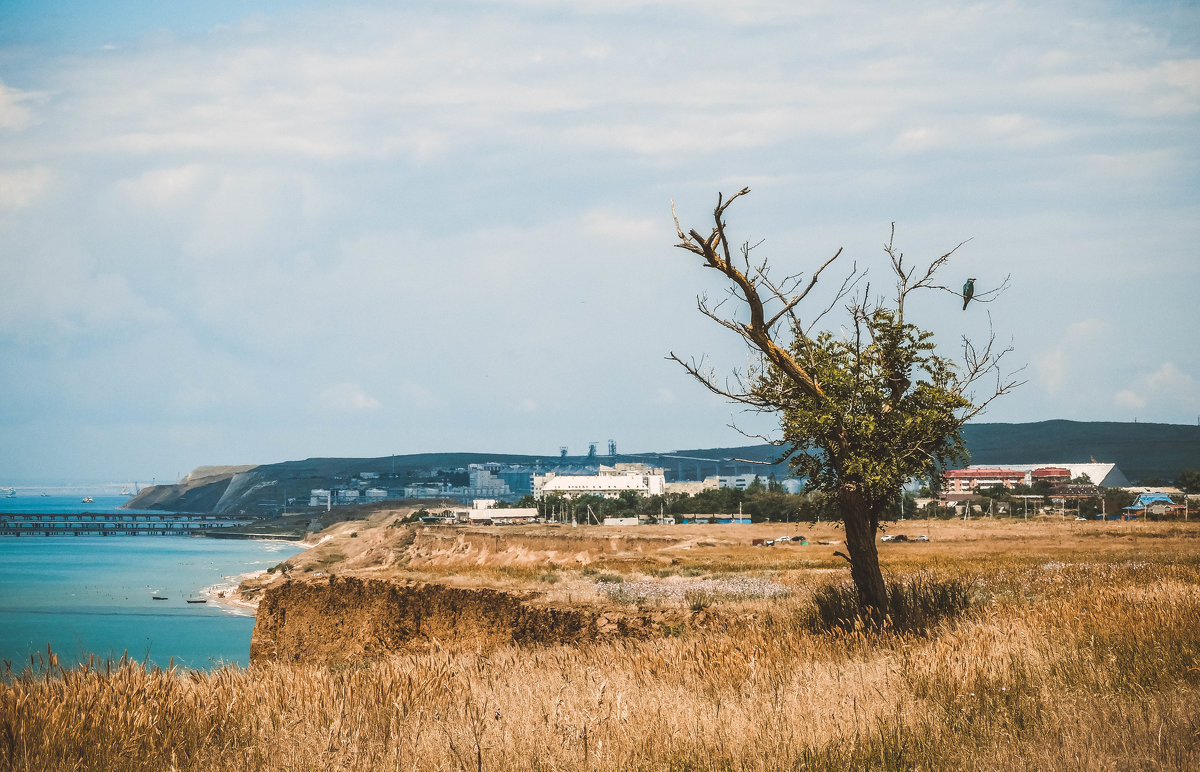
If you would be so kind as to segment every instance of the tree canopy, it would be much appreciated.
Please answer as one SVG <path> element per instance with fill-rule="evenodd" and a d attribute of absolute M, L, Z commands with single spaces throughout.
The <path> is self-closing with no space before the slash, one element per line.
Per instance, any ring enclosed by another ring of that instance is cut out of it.
<path fill-rule="evenodd" d="M 725 212 L 736 199 L 750 192 L 747 187 L 727 199 L 719 195 L 710 234 L 683 229 L 676 214 L 677 246 L 701 257 L 705 266 L 722 272 L 738 313 L 726 317 L 702 295 L 697 302 L 701 313 L 741 337 L 758 358 L 756 365 L 723 381 L 702 360 L 684 360 L 673 353 L 669 356 L 708 389 L 750 409 L 779 415 L 780 436 L 772 438 L 796 471 L 808 476 L 810 488 L 831 493 L 846 529 L 847 558 L 865 615 L 879 622 L 886 616 L 888 601 L 878 560 L 875 538 L 881 518 L 899 498 L 904 484 L 966 458 L 960 427 L 994 399 L 1019 385 L 1001 370 L 1001 361 L 1009 350 L 996 348 L 994 333 L 982 347 L 963 337 L 959 364 L 937 354 L 932 334 L 905 320 L 905 304 L 910 294 L 919 290 L 943 291 L 963 300 L 962 292 L 937 283 L 937 275 L 963 243 L 925 264 L 913 265 L 894 245 L 894 232 L 884 248 L 896 289 L 887 302 L 872 295 L 866 272 L 855 266 L 845 274 L 832 302 L 803 317 L 804 304 L 823 272 L 843 254 L 840 249 L 806 278 L 800 272 L 774 277 L 766 260 L 751 259 L 755 245 L 746 242 L 735 252 L 726 233 Z M 820 329 L 825 318 L 841 305 L 849 319 L 838 330 Z M 1007 277 L 999 288 L 973 293 L 975 303 L 989 303 L 1006 285 Z M 976 396 L 974 386 L 986 383 L 988 394 Z"/>

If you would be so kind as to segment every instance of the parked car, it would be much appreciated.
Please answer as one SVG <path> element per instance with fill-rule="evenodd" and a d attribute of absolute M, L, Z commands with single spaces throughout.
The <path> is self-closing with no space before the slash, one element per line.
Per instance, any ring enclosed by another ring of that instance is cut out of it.
<path fill-rule="evenodd" d="M 920 535 L 913 537 L 912 541 L 923 542 L 928 542 L 930 538 L 926 535 Z"/>
<path fill-rule="evenodd" d="M 903 534 L 895 534 L 893 535 L 885 535 L 881 537 L 881 541 L 890 542 L 907 542 L 908 540 L 907 536 Z"/>

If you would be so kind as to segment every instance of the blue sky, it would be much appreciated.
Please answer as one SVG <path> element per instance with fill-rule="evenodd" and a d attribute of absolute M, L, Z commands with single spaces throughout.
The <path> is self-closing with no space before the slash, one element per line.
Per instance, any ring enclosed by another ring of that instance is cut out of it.
<path fill-rule="evenodd" d="M 0 484 L 36 478 L 168 479 L 199 465 L 449 450 L 554 454 L 613 439 L 624 452 L 745 443 L 728 423 L 766 432 L 770 423 L 738 416 L 663 357 L 706 354 L 719 368 L 745 365 L 742 346 L 695 312 L 695 295 L 720 288 L 674 241 L 670 201 L 687 225 L 706 226 L 717 192 L 753 188 L 728 217 L 735 238 L 754 240 L 780 270 L 808 271 L 838 249 L 885 283 L 881 249 L 893 220 L 905 255 L 931 258 L 968 238 L 944 276 L 992 287 L 1011 273 L 1011 288 L 999 301 L 962 312 L 950 297 L 928 297 L 910 311 L 949 348 L 993 326 L 1029 382 L 982 417 L 1011 423 L 1055 418 L 1192 423 L 1200 414 L 1197 291 L 1200 287 L 1200 8 L 1191 3 L 847 3 L 494 0 L 490 2 L 288 4 L 279 2 L 21 3 L 1 1 L 0 21 Z"/>

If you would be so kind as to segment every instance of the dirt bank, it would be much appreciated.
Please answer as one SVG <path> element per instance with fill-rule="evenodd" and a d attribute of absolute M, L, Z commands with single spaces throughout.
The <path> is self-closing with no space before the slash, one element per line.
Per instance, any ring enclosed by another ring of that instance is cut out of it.
<path fill-rule="evenodd" d="M 478 648 L 513 643 L 527 645 L 587 642 L 618 637 L 642 638 L 660 635 L 682 624 L 698 624 L 704 616 L 677 609 L 612 609 L 583 605 L 549 604 L 541 601 L 539 593 L 456 587 L 424 582 L 404 582 L 340 577 L 321 580 L 289 581 L 267 588 L 259 604 L 250 653 L 251 662 L 342 662 L 376 658 L 393 652 L 447 643 L 465 643 Z"/>

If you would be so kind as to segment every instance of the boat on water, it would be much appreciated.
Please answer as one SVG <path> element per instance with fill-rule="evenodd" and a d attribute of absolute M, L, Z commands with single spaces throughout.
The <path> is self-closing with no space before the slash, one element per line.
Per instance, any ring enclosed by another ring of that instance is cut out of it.
<path fill-rule="evenodd" d="M 186 602 L 190 604 L 203 604 L 207 603 L 207 599 L 186 599 Z"/>
<path fill-rule="evenodd" d="M 123 487 L 120 492 L 120 495 L 127 496 L 128 496 L 132 495 L 128 489 L 128 488 Z"/>
<path fill-rule="evenodd" d="M 81 502 L 84 503 L 94 503 L 94 501 L 93 497 L 87 496 L 86 496 L 82 498 Z"/>
<path fill-rule="evenodd" d="M 16 497 L 16 493 L 15 488 L 10 487 L 6 489 L 0 489 L 0 495 L 7 497 Z"/>
<path fill-rule="evenodd" d="M 160 600 L 162 601 L 169 600 L 169 598 L 164 596 L 152 596 L 153 601 L 154 600 Z"/>

